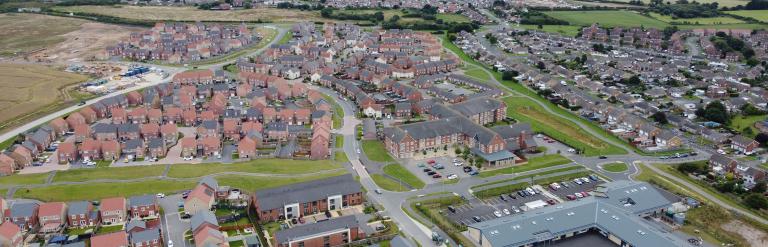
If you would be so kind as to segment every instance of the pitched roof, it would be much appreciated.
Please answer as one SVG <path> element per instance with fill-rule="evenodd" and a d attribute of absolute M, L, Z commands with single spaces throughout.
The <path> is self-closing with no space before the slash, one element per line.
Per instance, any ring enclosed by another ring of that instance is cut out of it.
<path fill-rule="evenodd" d="M 149 194 L 145 195 L 133 196 L 128 199 L 128 205 L 129 207 L 140 206 L 146 206 L 156 204 L 156 200 L 154 195 L 150 195 Z"/>
<path fill-rule="evenodd" d="M 128 246 L 128 237 L 126 231 L 119 231 L 107 234 L 97 235 L 91 238 L 91 246 L 106 247 L 123 247 Z"/>
<path fill-rule="evenodd" d="M 295 227 L 279 231 L 275 233 L 275 237 L 278 244 L 289 242 L 289 241 L 300 240 L 308 237 L 320 235 L 325 233 L 342 229 L 347 229 L 357 227 L 359 224 L 355 215 L 347 215 L 315 223 L 296 226 Z"/>
<path fill-rule="evenodd" d="M 267 209 L 280 208 L 284 205 L 294 203 L 320 200 L 332 195 L 343 195 L 357 193 L 361 193 L 361 185 L 355 180 L 351 174 L 344 175 L 306 182 L 293 184 L 280 187 L 256 191 L 255 195 L 259 202 L 260 209 Z"/>
<path fill-rule="evenodd" d="M 198 230 L 198 228 L 202 225 L 206 223 L 218 226 L 218 222 L 216 217 L 215 216 L 212 211 L 207 210 L 203 210 L 196 213 L 191 217 L 190 222 L 190 226 L 192 231 Z"/>

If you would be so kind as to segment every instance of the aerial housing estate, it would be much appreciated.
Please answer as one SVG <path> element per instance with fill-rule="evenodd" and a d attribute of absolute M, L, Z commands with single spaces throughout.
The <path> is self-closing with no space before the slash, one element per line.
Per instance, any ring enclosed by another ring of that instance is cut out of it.
<path fill-rule="evenodd" d="M 123 40 L 112 46 L 107 46 L 106 51 L 109 56 L 115 56 L 137 61 L 156 60 L 177 63 L 190 62 L 225 54 L 258 43 L 261 38 L 258 34 L 243 24 L 236 26 L 228 26 L 220 24 L 188 23 L 170 23 L 158 22 L 154 27 L 147 31 L 131 33 L 127 40 Z"/>

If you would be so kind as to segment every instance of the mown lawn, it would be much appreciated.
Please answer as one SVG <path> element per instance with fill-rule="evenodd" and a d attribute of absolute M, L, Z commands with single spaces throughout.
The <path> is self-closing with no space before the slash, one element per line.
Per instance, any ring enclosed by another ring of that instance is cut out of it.
<path fill-rule="evenodd" d="M 522 176 L 517 176 L 513 178 L 497 180 L 492 182 L 476 185 L 475 185 L 470 188 L 478 188 L 506 182 L 511 181 L 540 176 L 543 176 L 551 174 L 570 171 L 577 170 L 586 169 L 582 166 L 578 165 L 579 166 L 573 166 L 556 169 L 546 171 Z"/>
<path fill-rule="evenodd" d="M 235 175 L 217 176 L 216 178 L 220 185 L 230 186 L 233 188 L 238 188 L 247 192 L 253 192 L 262 189 L 277 187 L 295 183 L 298 183 L 327 178 L 346 174 L 348 171 L 338 171 L 325 174 L 306 176 L 278 177 L 250 176 Z"/>
<path fill-rule="evenodd" d="M 79 182 L 100 179 L 114 179 L 125 180 L 145 177 L 160 176 L 165 168 L 165 165 L 148 165 L 146 166 L 116 167 L 95 168 L 89 169 L 73 169 L 65 171 L 58 171 L 54 177 L 53 182 Z"/>
<path fill-rule="evenodd" d="M 95 183 L 71 185 L 57 185 L 39 188 L 20 189 L 15 192 L 14 197 L 36 199 L 43 201 L 64 201 L 87 200 L 99 200 L 104 198 L 120 196 L 126 197 L 145 194 L 165 193 L 167 194 L 184 190 L 192 189 L 197 182 L 195 181 L 148 180 L 149 181 L 126 183 Z"/>
<path fill-rule="evenodd" d="M 277 174 L 297 174 L 310 173 L 328 170 L 341 168 L 341 164 L 328 160 L 297 160 L 275 159 L 254 159 L 256 160 L 232 164 L 180 164 L 172 166 L 168 174 L 169 177 L 182 178 L 187 178 L 200 177 L 216 173 L 225 172 L 243 172 L 254 173 Z"/>
<path fill-rule="evenodd" d="M 21 174 L 6 176 L 0 176 L 0 185 L 18 185 L 39 184 L 43 184 L 49 175 L 48 173 L 40 173 L 36 174 Z"/>
<path fill-rule="evenodd" d="M 730 11 L 724 12 L 728 14 L 734 15 L 751 18 L 764 22 L 768 22 L 768 10 L 739 10 L 735 11 Z"/>
<path fill-rule="evenodd" d="M 520 165 L 503 168 L 494 170 L 484 171 L 480 172 L 479 176 L 484 178 L 498 175 L 503 174 L 510 174 L 534 170 L 548 167 L 566 164 L 573 162 L 562 155 L 556 154 L 551 155 L 545 155 L 529 159 L 527 164 Z"/>
<path fill-rule="evenodd" d="M 338 148 L 343 148 L 344 140 L 344 136 L 342 135 L 336 135 L 335 138 L 335 147 Z"/>
<path fill-rule="evenodd" d="M 563 25 L 542 25 L 542 29 L 539 29 L 538 25 L 520 25 L 524 28 L 530 30 L 536 30 L 551 33 L 555 33 L 570 37 L 574 37 L 578 34 L 581 29 L 581 26 Z"/>
<path fill-rule="evenodd" d="M 520 121 L 531 123 L 532 127 L 534 131 L 543 133 L 578 150 L 583 150 L 585 155 L 592 156 L 610 154 L 621 154 L 626 153 L 626 151 L 603 141 L 575 124 L 571 120 L 562 118 L 546 112 L 542 107 L 526 98 L 520 97 L 508 97 L 503 99 L 508 106 L 507 115 Z M 598 133 L 605 131 L 600 129 Z M 586 123 L 588 126 L 593 123 Z"/>
<path fill-rule="evenodd" d="M 388 164 L 383 169 L 384 173 L 395 178 L 399 179 L 414 188 L 419 189 L 423 188 L 425 185 L 425 183 L 407 169 L 398 164 Z"/>
<path fill-rule="evenodd" d="M 482 81 L 488 81 L 490 80 L 490 76 L 483 70 L 478 68 L 473 68 L 464 71 L 464 75 L 478 79 Z"/>
<path fill-rule="evenodd" d="M 331 96 L 325 95 L 323 93 L 323 96 L 326 100 L 329 103 L 333 106 L 332 119 L 332 128 L 337 129 L 342 127 L 343 125 L 343 121 L 344 113 L 343 109 Z"/>
<path fill-rule="evenodd" d="M 362 143 L 363 150 L 362 150 L 371 161 L 384 162 L 396 162 L 389 154 L 384 145 L 381 141 L 375 140 L 363 140 Z"/>
<path fill-rule="evenodd" d="M 622 162 L 617 162 L 615 163 L 611 163 L 603 165 L 602 164 L 602 169 L 607 171 L 610 172 L 623 172 L 629 169 L 626 163 Z"/>
<path fill-rule="evenodd" d="M 577 26 L 589 26 L 596 22 L 600 24 L 603 27 L 614 27 L 618 26 L 623 27 L 637 27 L 642 26 L 646 28 L 653 28 L 662 29 L 670 24 L 668 23 L 642 15 L 634 11 L 616 10 L 602 10 L 598 11 L 545 11 L 544 14 L 554 18 L 569 22 L 570 25 Z"/>
<path fill-rule="evenodd" d="M 397 181 L 388 178 L 380 174 L 372 174 L 370 175 L 374 182 L 382 189 L 390 191 L 408 191 L 408 187 L 404 185 L 402 185 Z"/>
<path fill-rule="evenodd" d="M 744 23 L 744 21 L 731 17 L 726 16 L 703 18 L 674 18 L 668 15 L 663 15 L 656 13 L 652 13 L 648 14 L 655 19 L 668 23 L 685 24 L 703 24 L 701 25 L 708 24 L 727 24 Z"/>
<path fill-rule="evenodd" d="M 760 131 L 756 128 L 754 126 L 755 123 L 766 120 L 768 117 L 768 115 L 745 116 L 741 115 L 736 115 L 738 116 L 733 117 L 729 127 L 737 131 L 742 132 L 742 134 L 748 137 L 754 138 Z M 748 128 L 752 129 L 752 133 L 744 133 L 743 129 Z"/>

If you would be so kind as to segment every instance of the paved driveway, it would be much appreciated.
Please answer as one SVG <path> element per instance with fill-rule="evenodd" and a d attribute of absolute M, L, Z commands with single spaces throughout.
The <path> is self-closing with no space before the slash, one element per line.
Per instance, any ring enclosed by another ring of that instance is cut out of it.
<path fill-rule="evenodd" d="M 165 242 L 167 244 L 169 239 L 173 241 L 174 246 L 194 246 L 184 241 L 184 234 L 190 227 L 189 219 L 181 219 L 178 210 L 178 202 L 182 201 L 181 195 L 176 194 L 167 196 L 159 200 L 158 201 L 164 212 L 162 219 Z"/>

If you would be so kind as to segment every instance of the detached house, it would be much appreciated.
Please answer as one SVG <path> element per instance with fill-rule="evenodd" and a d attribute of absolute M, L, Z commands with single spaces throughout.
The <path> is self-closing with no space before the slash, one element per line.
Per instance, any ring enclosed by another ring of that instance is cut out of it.
<path fill-rule="evenodd" d="M 39 204 L 34 202 L 26 202 L 24 203 L 16 203 L 11 206 L 10 210 L 9 220 L 18 226 L 21 230 L 23 232 L 34 230 L 39 226 L 38 222 Z"/>
<path fill-rule="evenodd" d="M 759 143 L 753 139 L 745 137 L 741 135 L 737 135 L 731 138 L 731 148 L 740 152 L 744 154 L 749 155 L 753 154 L 755 152 L 759 145 Z"/>
<path fill-rule="evenodd" d="M 0 246 L 17 247 L 22 247 L 24 243 L 23 242 L 24 238 L 21 229 L 17 225 L 11 222 L 5 222 L 0 225 Z"/>
<path fill-rule="evenodd" d="M 215 203 L 215 193 L 218 188 L 218 184 L 216 180 L 209 177 L 204 177 L 198 184 L 189 194 L 187 198 L 184 203 L 184 208 L 186 213 L 191 214 L 195 214 L 201 211 L 209 211 Z"/>
<path fill-rule="evenodd" d="M 99 218 L 100 216 L 98 210 L 96 210 L 92 203 L 87 201 L 77 201 L 73 202 L 68 203 L 67 217 L 69 226 L 79 228 L 96 226 L 99 222 Z"/>
<path fill-rule="evenodd" d="M 100 211 L 101 221 L 107 225 L 116 225 L 125 223 L 127 220 L 126 206 L 127 204 L 125 197 L 115 197 L 101 200 Z"/>
<path fill-rule="evenodd" d="M 39 211 L 38 215 L 39 223 L 41 226 L 40 232 L 45 233 L 52 233 L 60 231 L 67 222 L 65 218 L 66 208 L 66 204 L 62 202 L 52 202 L 48 203 L 45 203 L 39 206 Z"/>
<path fill-rule="evenodd" d="M 133 218 L 138 218 L 155 217 L 159 216 L 159 208 L 157 204 L 156 197 L 153 195 L 142 195 L 140 196 L 134 196 L 129 198 L 129 207 L 130 213 Z"/>

